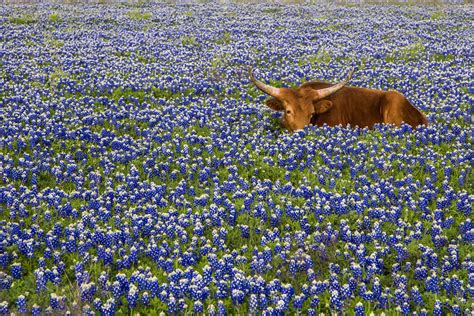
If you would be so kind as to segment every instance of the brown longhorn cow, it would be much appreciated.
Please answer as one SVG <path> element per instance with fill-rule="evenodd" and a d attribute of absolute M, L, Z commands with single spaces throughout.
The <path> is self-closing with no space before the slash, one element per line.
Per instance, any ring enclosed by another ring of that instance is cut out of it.
<path fill-rule="evenodd" d="M 310 124 L 321 126 L 325 124 L 329 126 L 345 125 L 373 128 L 373 124 L 380 123 L 394 124 L 399 127 L 403 121 L 414 128 L 419 125 L 428 125 L 427 118 L 400 93 L 396 91 L 386 91 L 356 87 L 346 86 L 352 75 L 352 70 L 344 80 L 335 85 L 329 83 L 316 81 L 307 82 L 297 88 L 278 88 L 267 85 L 254 78 L 251 67 L 249 70 L 250 78 L 257 88 L 273 97 L 266 102 L 267 106 L 276 111 L 283 111 L 282 124 L 290 131 L 298 131 Z"/>

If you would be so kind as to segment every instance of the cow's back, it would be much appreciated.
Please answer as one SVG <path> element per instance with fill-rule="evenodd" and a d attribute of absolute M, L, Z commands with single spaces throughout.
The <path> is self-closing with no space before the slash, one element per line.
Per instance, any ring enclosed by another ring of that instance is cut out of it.
<path fill-rule="evenodd" d="M 396 126 L 400 126 L 402 122 L 406 123 L 410 125 L 415 128 L 415 127 L 420 125 L 424 125 L 428 126 L 428 122 L 426 116 L 422 113 L 412 104 L 408 100 L 405 96 L 400 93 L 396 91 L 387 91 L 384 95 L 382 101 L 381 108 L 381 112 L 385 123 L 391 124 L 395 124 Z"/>
<path fill-rule="evenodd" d="M 374 124 L 383 122 L 382 114 L 380 109 L 384 91 L 350 86 L 346 86 L 324 99 L 332 102 L 333 106 L 330 111 L 313 116 L 311 124 L 321 126 L 325 124 L 333 126 L 340 124 L 344 126 L 348 124 L 352 126 L 367 127 L 372 128 Z M 315 89 L 323 89 L 331 86 L 334 84 L 322 82 L 308 82 L 303 86 Z"/>

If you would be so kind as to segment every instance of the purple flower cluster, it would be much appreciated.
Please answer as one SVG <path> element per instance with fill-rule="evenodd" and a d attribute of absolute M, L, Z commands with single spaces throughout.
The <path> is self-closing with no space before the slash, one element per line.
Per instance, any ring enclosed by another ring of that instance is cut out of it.
<path fill-rule="evenodd" d="M 210 315 L 255 314 L 263 315 L 352 313 L 359 315 L 391 309 L 401 314 L 471 315 L 474 280 L 472 208 L 474 201 L 472 190 L 472 84 L 469 70 L 472 47 L 471 6 L 449 7 L 441 15 L 433 8 L 384 6 L 374 7 L 235 5 L 147 5 L 143 7 L 80 5 L 59 11 L 60 6 L 1 6 L 2 38 L 0 58 L 0 314 L 96 314 L 205 313 Z M 275 85 L 288 86 L 310 80 L 337 81 L 347 67 L 357 67 L 351 85 L 400 91 L 429 117 L 430 126 L 413 129 L 407 125 L 397 128 L 378 124 L 372 131 L 365 128 L 311 126 L 291 135 L 278 124 L 279 115 L 263 107 L 266 96 L 251 85 L 245 71 L 249 65 L 258 66 L 258 78 Z"/>

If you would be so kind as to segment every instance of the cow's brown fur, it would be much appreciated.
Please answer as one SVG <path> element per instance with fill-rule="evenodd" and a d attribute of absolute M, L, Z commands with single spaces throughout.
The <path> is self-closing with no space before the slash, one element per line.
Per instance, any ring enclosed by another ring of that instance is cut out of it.
<path fill-rule="evenodd" d="M 332 86 L 332 84 L 323 82 L 308 82 L 295 89 L 283 88 L 281 97 L 268 99 L 267 104 L 270 108 L 279 111 L 285 111 L 281 122 L 291 131 L 301 129 L 310 124 L 321 126 L 325 124 L 329 126 L 346 125 L 373 128 L 374 124 L 379 123 L 393 124 L 399 127 L 403 121 L 413 127 L 420 125 L 428 125 L 427 118 L 400 93 L 396 91 L 388 91 L 346 86 L 331 95 L 319 100 L 313 98 L 314 91 Z"/>

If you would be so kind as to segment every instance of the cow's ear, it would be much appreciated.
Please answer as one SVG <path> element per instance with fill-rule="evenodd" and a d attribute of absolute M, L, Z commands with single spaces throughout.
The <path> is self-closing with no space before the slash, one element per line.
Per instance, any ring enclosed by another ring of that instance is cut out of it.
<path fill-rule="evenodd" d="M 328 111 L 328 110 L 332 108 L 333 104 L 331 101 L 325 100 L 321 100 L 313 102 L 314 109 L 317 114 L 323 113 Z"/>
<path fill-rule="evenodd" d="M 266 105 L 272 109 L 276 111 L 283 111 L 284 109 L 283 103 L 279 100 L 275 98 L 271 98 L 266 101 Z"/>

